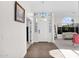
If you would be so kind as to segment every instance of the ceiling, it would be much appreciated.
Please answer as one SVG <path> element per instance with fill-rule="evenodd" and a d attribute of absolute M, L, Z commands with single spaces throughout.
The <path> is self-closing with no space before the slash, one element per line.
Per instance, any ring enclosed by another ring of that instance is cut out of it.
<path fill-rule="evenodd" d="M 21 1 L 21 5 L 22 4 L 28 12 L 29 9 L 31 12 L 40 12 L 41 11 L 52 12 L 57 16 L 61 16 L 59 15 L 64 16 L 78 16 L 78 1 Z"/>

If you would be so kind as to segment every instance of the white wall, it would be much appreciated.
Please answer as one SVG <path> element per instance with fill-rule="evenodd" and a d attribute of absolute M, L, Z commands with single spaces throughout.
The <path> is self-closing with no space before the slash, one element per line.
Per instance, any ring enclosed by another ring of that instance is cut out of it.
<path fill-rule="evenodd" d="M 25 23 L 15 22 L 14 19 L 14 2 L 13 1 L 11 2 L 7 1 L 9 2 L 0 2 L 0 57 L 24 57 L 24 56 L 26 52 L 26 34 Z"/>

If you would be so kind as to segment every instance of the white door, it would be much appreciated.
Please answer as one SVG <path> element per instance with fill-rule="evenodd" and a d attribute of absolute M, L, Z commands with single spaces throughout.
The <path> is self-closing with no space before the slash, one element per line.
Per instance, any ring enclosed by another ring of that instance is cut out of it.
<path fill-rule="evenodd" d="M 38 37 L 38 42 L 48 42 L 49 40 L 49 31 L 48 22 L 46 18 L 38 18 L 37 21 L 37 27 L 38 33 L 37 31 L 38 35 L 37 33 Z"/>

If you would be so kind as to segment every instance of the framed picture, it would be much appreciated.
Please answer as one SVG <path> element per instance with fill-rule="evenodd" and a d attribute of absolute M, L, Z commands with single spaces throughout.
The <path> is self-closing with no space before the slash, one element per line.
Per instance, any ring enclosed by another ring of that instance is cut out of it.
<path fill-rule="evenodd" d="M 25 22 L 25 9 L 17 2 L 15 2 L 15 21 L 17 21 L 23 23 Z"/>

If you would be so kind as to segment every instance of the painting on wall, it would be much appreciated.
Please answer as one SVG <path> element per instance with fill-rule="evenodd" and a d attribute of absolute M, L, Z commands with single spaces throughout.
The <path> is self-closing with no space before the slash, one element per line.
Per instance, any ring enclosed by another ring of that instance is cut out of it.
<path fill-rule="evenodd" d="M 23 23 L 25 22 L 25 9 L 17 2 L 15 2 L 15 21 L 17 21 Z"/>

